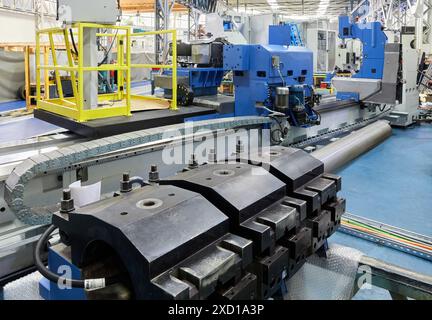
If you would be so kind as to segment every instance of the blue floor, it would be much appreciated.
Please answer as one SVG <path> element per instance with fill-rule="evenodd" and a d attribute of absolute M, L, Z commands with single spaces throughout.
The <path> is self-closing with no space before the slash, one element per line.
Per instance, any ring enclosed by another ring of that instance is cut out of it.
<path fill-rule="evenodd" d="M 394 129 L 392 137 L 381 145 L 342 169 L 339 173 L 343 178 L 343 196 L 348 199 L 348 212 L 426 235 L 432 236 L 432 125 L 424 125 L 407 129 Z"/>
<path fill-rule="evenodd" d="M 26 101 L 22 100 L 15 100 L 17 101 L 12 101 L 0 102 L 0 112 L 4 112 L 11 111 L 15 110 L 22 109 L 26 108 Z"/>
<path fill-rule="evenodd" d="M 432 236 L 432 125 L 423 125 L 407 129 L 393 129 L 393 136 L 381 145 L 350 164 L 337 173 L 343 177 L 343 190 L 342 194 L 347 200 L 347 212 L 429 236 Z M 432 262 L 414 257 L 407 254 L 341 233 L 337 233 L 329 241 L 358 249 L 367 255 L 421 273 L 432 275 Z M 364 298 L 373 299 L 389 298 L 389 295 L 378 291 L 363 293 Z"/>

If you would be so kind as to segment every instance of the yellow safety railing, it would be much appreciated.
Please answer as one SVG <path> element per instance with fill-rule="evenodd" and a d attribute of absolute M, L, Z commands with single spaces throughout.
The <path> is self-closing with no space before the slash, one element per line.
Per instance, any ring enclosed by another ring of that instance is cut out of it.
<path fill-rule="evenodd" d="M 166 99 L 153 96 L 140 96 L 134 95 L 133 99 L 164 101 L 169 102 L 170 106 L 170 110 L 177 110 L 177 30 L 162 30 L 158 31 L 155 31 L 136 33 L 131 34 L 132 37 L 136 37 L 155 36 L 165 34 L 172 34 L 171 44 L 172 43 L 172 64 L 132 64 L 130 68 L 160 69 L 172 69 L 172 99 Z"/>
<path fill-rule="evenodd" d="M 69 37 L 68 29 L 56 28 L 41 30 L 37 32 L 36 41 L 36 80 L 37 108 L 51 112 L 81 122 L 96 119 L 120 116 L 131 116 L 131 97 L 130 93 L 131 83 L 131 31 L 130 27 L 94 24 L 90 23 L 78 23 L 72 26 L 78 36 L 78 56 L 75 60 L 72 51 L 71 39 Z M 114 64 L 105 64 L 95 67 L 84 66 L 84 28 L 103 29 L 110 29 L 115 30 L 114 34 L 97 33 L 97 37 L 117 37 L 117 62 Z M 94 72 L 98 71 L 117 71 L 118 75 L 118 88 L 117 92 L 108 94 L 98 95 L 98 99 L 99 107 L 92 109 L 84 109 L 84 74 L 87 72 Z M 54 71 L 58 94 L 59 98 L 51 99 L 41 96 L 41 72 Z M 46 59 L 43 66 L 41 64 L 41 35 L 48 35 L 53 65 L 48 65 Z M 59 65 L 57 57 L 57 51 L 54 36 L 59 36 L 63 38 L 67 56 L 67 65 Z M 73 97 L 65 97 L 61 80 L 61 71 L 68 73 L 71 79 Z"/>
<path fill-rule="evenodd" d="M 32 53 L 35 53 L 36 48 L 33 46 L 27 46 L 24 48 L 25 66 L 25 93 L 26 105 L 27 111 L 31 111 L 36 107 L 37 101 L 37 96 L 32 93 L 31 71 L 31 57 Z M 45 70 L 44 75 L 44 81 L 43 85 L 44 91 L 44 98 L 49 98 L 49 86 L 50 88 L 49 74 L 48 70 Z M 41 49 L 43 57 L 44 63 L 48 65 L 49 57 L 49 45 L 41 45 Z"/>

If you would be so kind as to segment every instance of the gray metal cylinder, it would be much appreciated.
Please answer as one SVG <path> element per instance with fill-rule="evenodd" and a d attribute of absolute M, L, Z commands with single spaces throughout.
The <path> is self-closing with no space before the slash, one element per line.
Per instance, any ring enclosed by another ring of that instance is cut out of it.
<path fill-rule="evenodd" d="M 355 131 L 349 135 L 312 153 L 313 156 L 324 163 L 326 172 L 334 172 L 351 161 L 357 158 L 380 144 L 392 135 L 392 129 L 388 121 L 381 120 L 374 123 L 357 131 Z"/>
<path fill-rule="evenodd" d="M 279 87 L 277 88 L 276 89 L 276 100 L 275 98 L 276 109 L 280 110 L 284 110 L 289 108 L 289 95 L 290 91 L 288 87 Z"/>

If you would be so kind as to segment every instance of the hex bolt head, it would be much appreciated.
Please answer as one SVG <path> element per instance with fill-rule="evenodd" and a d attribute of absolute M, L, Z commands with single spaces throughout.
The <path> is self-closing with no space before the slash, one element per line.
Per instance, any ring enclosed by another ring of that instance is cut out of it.
<path fill-rule="evenodd" d="M 120 181 L 120 192 L 123 193 L 127 193 L 132 191 L 132 185 L 130 182 L 130 175 L 128 172 L 124 172 L 126 173 L 123 173 L 122 181 Z"/>
<path fill-rule="evenodd" d="M 152 165 L 151 167 L 151 171 L 149 173 L 149 182 L 152 183 L 158 183 L 160 180 L 158 169 L 157 165 Z"/>
<path fill-rule="evenodd" d="M 63 195 L 62 200 L 70 200 L 71 198 L 71 190 L 69 189 L 64 189 L 63 191 Z"/>
<path fill-rule="evenodd" d="M 63 196 L 60 205 L 60 213 L 68 214 L 74 211 L 75 210 L 74 205 L 74 201 L 72 198 L 70 189 L 67 189 L 63 190 Z"/>

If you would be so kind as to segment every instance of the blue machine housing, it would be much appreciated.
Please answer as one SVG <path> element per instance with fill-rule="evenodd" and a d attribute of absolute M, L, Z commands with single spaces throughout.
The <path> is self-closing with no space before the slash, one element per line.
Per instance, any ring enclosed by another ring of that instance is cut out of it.
<path fill-rule="evenodd" d="M 299 46 L 303 46 L 303 42 L 301 38 L 299 29 L 297 24 L 282 24 L 276 25 L 269 26 L 269 43 L 273 45 L 282 45 Z"/>
<path fill-rule="evenodd" d="M 177 68 L 177 77 L 186 77 L 189 79 L 188 84 L 189 88 L 193 91 L 195 97 L 211 95 L 216 95 L 221 84 L 224 76 L 224 68 L 215 68 L 211 67 L 207 68 L 197 68 L 192 67 L 188 68 Z M 173 91 L 169 89 L 165 89 L 166 94 L 171 95 Z M 172 70 L 168 70 L 163 73 L 167 75 L 172 75 Z"/>
<path fill-rule="evenodd" d="M 306 98 L 312 96 L 313 74 L 313 52 L 303 47 L 298 47 L 285 45 L 281 45 L 281 39 L 276 37 L 271 37 L 272 41 L 278 42 L 280 44 L 260 45 L 228 45 L 224 47 L 224 69 L 234 71 L 235 97 L 235 116 L 261 115 L 265 115 L 269 113 L 261 108 L 256 108 L 257 103 L 261 103 L 267 107 L 272 107 L 268 103 L 272 96 L 272 89 L 277 87 L 284 86 L 290 87 L 295 86 L 302 86 Z M 279 60 L 278 67 L 275 66 L 275 61 Z M 270 33 L 275 30 L 271 29 Z"/>
<path fill-rule="evenodd" d="M 339 16 L 339 37 L 342 39 L 357 39 L 361 41 L 363 45 L 363 49 L 362 64 L 359 71 L 351 77 L 353 78 L 383 79 L 383 77 L 385 54 L 385 49 L 388 39 L 380 22 L 358 23 L 351 23 L 350 17 L 346 16 Z M 352 100 L 359 101 L 359 96 L 357 93 L 345 92 L 337 92 L 337 100 Z"/>
<path fill-rule="evenodd" d="M 384 66 L 385 52 L 385 47 L 388 39 L 380 22 L 358 23 L 351 23 L 349 16 L 341 16 L 339 19 L 339 37 L 342 39 L 359 39 L 363 45 L 363 61 L 359 72 L 352 77 L 355 78 L 359 78 L 382 79 Z"/>

